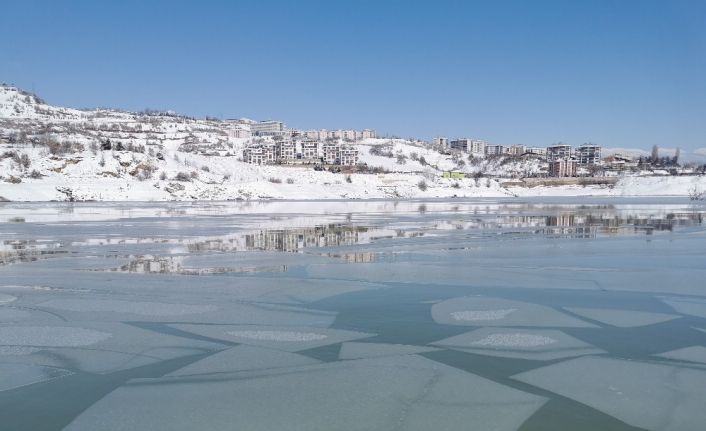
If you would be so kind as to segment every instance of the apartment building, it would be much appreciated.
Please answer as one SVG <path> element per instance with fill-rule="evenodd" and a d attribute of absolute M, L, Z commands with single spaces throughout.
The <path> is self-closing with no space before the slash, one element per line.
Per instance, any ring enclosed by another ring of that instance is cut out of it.
<path fill-rule="evenodd" d="M 351 146 L 343 146 L 340 148 L 339 159 L 339 164 L 343 166 L 356 166 L 358 163 L 358 158 L 359 152 L 355 147 Z"/>
<path fill-rule="evenodd" d="M 340 145 L 333 143 L 324 143 L 322 148 L 323 158 L 323 162 L 330 165 L 339 163 L 340 157 Z"/>
<path fill-rule="evenodd" d="M 277 143 L 277 154 L 278 160 L 282 162 L 290 163 L 297 159 L 296 143 L 290 140 L 285 140 Z"/>
<path fill-rule="evenodd" d="M 505 150 L 504 146 L 500 145 L 486 145 L 485 150 L 485 154 L 489 156 L 498 156 L 504 154 Z"/>
<path fill-rule="evenodd" d="M 527 147 L 523 145 L 513 145 L 509 147 L 508 152 L 511 155 L 515 156 L 519 156 L 525 154 L 527 151 Z"/>
<path fill-rule="evenodd" d="M 304 160 L 309 160 L 311 161 L 319 159 L 319 142 L 311 140 L 301 141 L 301 158 Z"/>
<path fill-rule="evenodd" d="M 562 159 L 558 159 L 549 163 L 549 177 L 575 177 L 577 173 L 577 164 L 575 160 L 568 158 L 564 158 Z"/>
<path fill-rule="evenodd" d="M 449 142 L 448 138 L 444 137 L 435 137 L 433 140 L 433 145 L 436 147 L 442 148 L 446 148 L 449 146 Z"/>
<path fill-rule="evenodd" d="M 263 121 L 251 124 L 250 128 L 252 136 L 284 136 L 291 133 L 287 128 L 285 123 L 278 121 L 269 120 L 267 121 Z"/>
<path fill-rule="evenodd" d="M 548 162 L 552 162 L 558 160 L 571 158 L 572 146 L 565 144 L 558 144 L 546 148 L 546 157 Z"/>
<path fill-rule="evenodd" d="M 589 144 L 585 144 L 578 147 L 575 152 L 575 156 L 576 160 L 579 165 L 591 165 L 600 163 L 601 159 L 601 147 L 597 145 Z"/>

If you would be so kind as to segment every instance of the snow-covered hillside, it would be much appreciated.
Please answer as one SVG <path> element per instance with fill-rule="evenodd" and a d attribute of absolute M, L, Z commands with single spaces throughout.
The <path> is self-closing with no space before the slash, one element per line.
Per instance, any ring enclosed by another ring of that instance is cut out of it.
<path fill-rule="evenodd" d="M 234 128 L 248 128 L 247 122 L 194 119 L 169 113 L 131 113 L 106 109 L 82 110 L 51 106 L 35 96 L 14 87 L 0 86 L 0 200 L 25 201 L 60 200 L 147 200 L 312 199 L 480 196 L 502 196 L 556 194 L 685 195 L 694 188 L 706 190 L 706 181 L 701 177 L 679 182 L 669 177 L 650 183 L 637 179 L 621 180 L 615 188 L 598 187 L 506 188 L 501 185 L 506 180 L 540 172 L 541 163 L 534 158 L 475 159 L 455 154 L 442 154 L 424 143 L 398 139 L 368 139 L 357 143 L 361 162 L 367 164 L 369 173 L 333 173 L 305 167 L 252 165 L 242 162 L 242 153 L 248 139 L 235 138 Z M 442 178 L 443 172 L 452 170 L 470 174 L 465 179 Z"/>

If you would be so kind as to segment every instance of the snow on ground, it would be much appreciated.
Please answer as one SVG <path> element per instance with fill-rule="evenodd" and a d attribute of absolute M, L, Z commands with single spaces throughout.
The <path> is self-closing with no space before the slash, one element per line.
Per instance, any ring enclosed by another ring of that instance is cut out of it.
<path fill-rule="evenodd" d="M 245 163 L 240 159 L 247 140 L 233 137 L 232 130 L 236 127 L 247 128 L 249 124 L 209 120 L 198 120 L 169 113 L 131 113 L 105 109 L 83 110 L 51 106 L 35 96 L 13 87 L 0 86 L 0 200 L 23 201 L 77 200 L 122 201 L 294 199 L 338 199 L 540 196 L 686 196 L 694 191 L 706 192 L 706 177 L 624 177 L 614 187 L 602 186 L 504 187 L 503 181 L 541 172 L 541 162 L 536 159 L 471 158 L 460 154 L 442 154 L 423 143 L 400 139 L 367 139 L 356 143 L 361 161 L 378 173 L 334 173 L 314 170 L 309 166 L 258 166 Z M 446 179 L 441 176 L 451 170 L 480 178 Z M 101 149 L 108 140 L 112 143 L 110 149 Z"/>

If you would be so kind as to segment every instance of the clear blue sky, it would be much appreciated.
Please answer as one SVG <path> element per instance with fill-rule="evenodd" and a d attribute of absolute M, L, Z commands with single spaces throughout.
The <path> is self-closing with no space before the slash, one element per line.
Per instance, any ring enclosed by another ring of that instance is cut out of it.
<path fill-rule="evenodd" d="M 479 137 L 500 144 L 545 145 L 560 141 L 576 144 L 590 141 L 609 147 L 679 147 L 692 151 L 706 146 L 706 0 L 469 1 L 360 0 L 340 1 L 136 1 L 58 1 L 8 0 L 0 4 L 0 80 L 35 91 L 50 103 L 75 107 L 107 106 L 135 110 L 147 108 L 170 109 L 197 116 L 276 118 L 298 128 L 375 128 L 379 133 L 428 138 L 438 135 Z"/>

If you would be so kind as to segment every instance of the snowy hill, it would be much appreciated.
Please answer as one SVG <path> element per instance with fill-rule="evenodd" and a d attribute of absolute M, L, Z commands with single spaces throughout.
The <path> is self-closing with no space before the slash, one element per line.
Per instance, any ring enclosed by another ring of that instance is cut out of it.
<path fill-rule="evenodd" d="M 480 196 L 507 196 L 549 193 L 538 188 L 526 189 L 508 188 L 501 186 L 505 179 L 516 178 L 539 172 L 542 164 L 536 159 L 470 159 L 457 155 L 442 154 L 424 143 L 398 139 L 369 139 L 355 143 L 359 151 L 360 161 L 368 165 L 368 173 L 333 173 L 305 167 L 252 165 L 242 162 L 242 152 L 248 140 L 234 137 L 234 128 L 249 128 L 250 120 L 227 121 L 196 119 L 169 113 L 150 112 L 134 113 L 105 109 L 81 110 L 48 105 L 38 97 L 14 87 L 0 86 L 0 199 L 17 201 L 68 200 L 144 200 L 313 199 Z M 702 178 L 697 178 L 694 183 L 665 187 L 666 193 L 654 189 L 654 184 L 646 190 L 640 186 L 640 178 L 629 181 L 630 189 L 591 187 L 571 188 L 552 188 L 552 194 L 685 194 L 693 187 L 706 188 Z M 442 178 L 443 172 L 451 170 L 465 172 L 469 178 L 453 179 Z"/>

